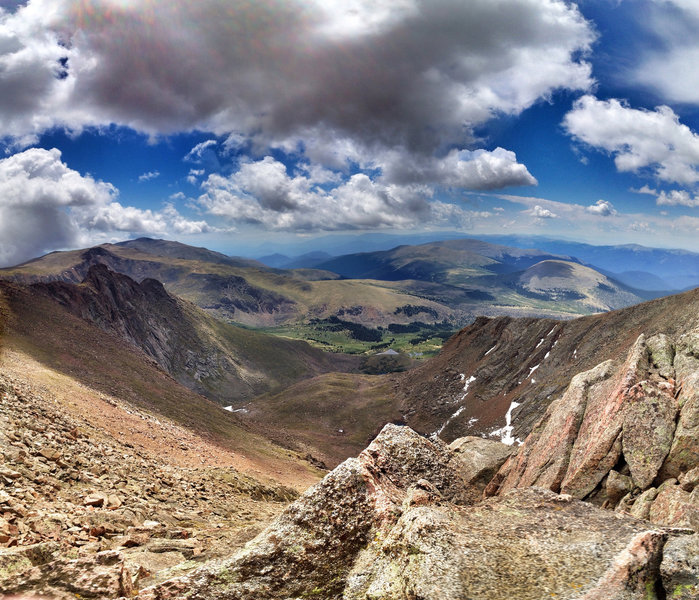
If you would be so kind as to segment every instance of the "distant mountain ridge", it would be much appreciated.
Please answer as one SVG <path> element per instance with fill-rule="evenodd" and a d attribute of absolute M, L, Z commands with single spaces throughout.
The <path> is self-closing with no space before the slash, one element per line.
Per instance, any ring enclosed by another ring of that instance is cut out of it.
<path fill-rule="evenodd" d="M 551 239 L 537 236 L 509 236 L 489 235 L 480 237 L 496 243 L 520 247 L 534 246 L 548 252 L 572 255 L 584 263 L 607 273 L 627 284 L 640 289 L 678 291 L 699 286 L 699 253 L 680 249 L 671 249 L 653 248 L 635 244 L 613 245 L 594 245 L 578 242 Z"/>

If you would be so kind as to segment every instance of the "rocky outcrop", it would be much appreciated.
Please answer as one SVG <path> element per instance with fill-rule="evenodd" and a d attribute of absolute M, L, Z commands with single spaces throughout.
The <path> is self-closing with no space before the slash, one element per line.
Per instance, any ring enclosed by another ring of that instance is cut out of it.
<path fill-rule="evenodd" d="M 289 507 L 269 528 L 229 560 L 205 566 L 189 575 L 140 591 L 141 600 L 196 599 L 256 600 L 297 598 L 403 600 L 423 598 L 489 600 L 555 598 L 597 600 L 629 600 L 664 597 L 667 590 L 697 585 L 697 558 L 690 555 L 694 538 L 683 531 L 652 527 L 646 522 L 540 488 L 513 489 L 502 496 L 471 504 L 464 487 L 482 485 L 503 456 L 494 449 L 465 439 L 448 447 L 438 440 L 425 439 L 406 427 L 388 425 L 357 459 L 349 459 Z M 668 540 L 673 541 L 672 555 L 663 555 Z M 691 542 L 674 542 L 683 533 Z"/>
<path fill-rule="evenodd" d="M 607 361 L 590 370 L 575 376 L 566 392 L 550 405 L 546 413 L 519 449 L 503 466 L 487 487 L 486 495 L 501 495 L 515 488 L 540 486 L 648 519 L 654 524 L 699 529 L 699 386 L 699 333 L 694 331 L 674 339 L 661 333 L 648 339 L 641 335 L 632 346 L 623 365 Z"/>
<path fill-rule="evenodd" d="M 103 264 L 97 264 L 90 267 L 80 285 L 62 282 L 40 283 L 32 285 L 33 289 L 55 300 L 73 314 L 93 323 L 105 331 L 116 334 L 138 348 L 181 383 L 199 392 L 205 392 L 207 380 L 224 378 L 224 370 L 235 372 L 236 368 L 220 349 L 207 343 L 188 314 L 183 303 L 168 293 L 158 280 L 146 279 L 139 283 L 127 276 L 113 271 Z"/>
<path fill-rule="evenodd" d="M 440 431 L 440 437 L 449 442 L 466 435 L 501 438 L 508 411 L 511 417 L 512 437 L 524 440 L 543 417 L 552 402 L 561 398 L 577 374 L 589 371 L 607 360 L 617 361 L 626 354 L 641 333 L 649 340 L 659 335 L 667 337 L 663 348 L 659 338 L 653 357 L 665 365 L 659 372 L 661 379 L 667 372 L 667 365 L 676 370 L 684 368 L 688 373 L 675 378 L 689 386 L 688 372 L 697 368 L 691 365 L 698 355 L 687 353 L 680 357 L 672 356 L 683 352 L 678 346 L 696 344 L 690 335 L 682 342 L 681 336 L 699 328 L 699 289 L 607 313 L 565 320 L 502 317 L 494 318 L 480 317 L 447 341 L 439 355 L 401 376 L 396 391 L 406 423 L 418 431 L 426 433 Z M 678 430 L 674 441 L 691 454 L 691 433 L 696 425 L 688 421 L 680 429 L 688 428 L 686 437 Z M 692 384 L 696 389 L 699 375 L 694 375 Z M 513 401 L 518 405 L 511 410 Z"/>

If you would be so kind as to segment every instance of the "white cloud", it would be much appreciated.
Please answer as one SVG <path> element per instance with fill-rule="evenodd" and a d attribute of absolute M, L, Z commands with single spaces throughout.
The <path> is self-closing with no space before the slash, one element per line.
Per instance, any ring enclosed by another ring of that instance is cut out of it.
<path fill-rule="evenodd" d="M 141 182 L 149 181 L 154 179 L 160 176 L 160 172 L 158 171 L 151 171 L 142 174 L 138 177 L 138 181 Z"/>
<path fill-rule="evenodd" d="M 255 223 L 274 230 L 307 231 L 350 229 L 399 228 L 433 225 L 469 226 L 471 219 L 485 216 L 464 210 L 459 207 L 431 199 L 431 188 L 417 184 L 395 185 L 372 179 L 364 173 L 356 173 L 343 182 L 328 177 L 326 172 L 309 169 L 290 176 L 285 165 L 268 155 L 262 160 L 243 163 L 238 171 L 227 177 L 211 174 L 202 185 L 205 192 L 199 199 L 200 206 L 208 213 L 235 223 Z"/>
<path fill-rule="evenodd" d="M 683 206 L 692 208 L 699 207 L 699 196 L 696 195 L 692 196 L 685 190 L 672 190 L 668 192 L 662 191 L 657 195 L 656 200 L 657 205 L 664 206 Z"/>
<path fill-rule="evenodd" d="M 204 154 L 207 150 L 211 150 L 217 146 L 218 142 L 214 139 L 210 139 L 203 142 L 196 144 L 188 153 L 184 158 L 185 161 L 196 162 L 201 162 L 202 158 Z"/>
<path fill-rule="evenodd" d="M 576 102 L 572 110 L 565 116 L 563 124 L 569 134 L 579 141 L 612 154 L 618 171 L 638 173 L 648 169 L 658 179 L 687 185 L 699 182 L 699 136 L 679 121 L 679 117 L 668 106 L 660 106 L 653 111 L 632 108 L 617 99 L 602 101 L 586 94 Z"/>
<path fill-rule="evenodd" d="M 205 174 L 205 169 L 190 169 L 190 170 L 186 178 L 187 182 L 195 186 L 198 182 L 198 178 Z"/>
<path fill-rule="evenodd" d="M 600 199 L 594 204 L 586 207 L 585 209 L 588 213 L 604 217 L 612 216 L 616 216 L 618 213 L 611 203 L 608 201 Z"/>
<path fill-rule="evenodd" d="M 635 188 L 631 188 L 630 190 L 631 192 L 639 194 L 656 196 L 659 192 L 655 189 L 651 188 L 647 185 L 643 185 L 642 187 L 637 189 Z"/>
<path fill-rule="evenodd" d="M 513 186 L 536 185 L 537 181 L 529 172 L 525 165 L 517 162 L 515 153 L 499 147 L 492 151 L 478 150 L 471 152 L 463 150 L 452 150 L 443 158 L 424 158 L 408 157 L 397 152 L 389 152 L 375 165 L 381 167 L 384 180 L 399 184 L 412 183 L 431 184 L 448 187 L 478 190 L 490 190 Z"/>
<path fill-rule="evenodd" d="M 549 219 L 556 218 L 558 215 L 552 212 L 552 211 L 537 204 L 530 209 L 524 212 L 538 219 Z"/>
<path fill-rule="evenodd" d="M 61 159 L 61 151 L 32 148 L 0 160 L 0 265 L 15 264 L 53 249 L 79 246 L 105 233 L 118 231 L 134 233 L 166 233 L 172 230 L 183 233 L 204 231 L 209 226 L 202 222 L 191 222 L 180 215 L 171 205 L 162 211 L 145 210 L 123 205 L 116 201 L 118 193 L 115 187 L 69 168 Z"/>
<path fill-rule="evenodd" d="M 666 102 L 699 104 L 699 71 L 696 67 L 699 62 L 699 40 L 696 33 L 699 29 L 699 4 L 694 0 L 655 0 L 644 12 L 643 24 L 663 43 L 656 43 L 641 56 L 640 64 L 636 67 L 634 75 L 636 81 L 652 88 L 662 96 Z"/>
<path fill-rule="evenodd" d="M 682 247 L 699 251 L 697 244 L 699 229 L 699 217 L 685 216 L 672 216 L 647 212 L 625 213 L 618 212 L 613 219 L 600 219 L 598 215 L 588 212 L 588 206 L 572 203 L 554 201 L 545 198 L 496 193 L 492 197 L 528 207 L 523 213 L 531 216 L 539 208 L 549 211 L 557 215 L 557 219 L 518 219 L 507 222 L 508 212 L 498 224 L 500 228 L 522 233 L 539 234 L 542 227 L 546 227 L 547 234 L 599 244 L 608 244 L 611 238 L 616 243 L 638 243 L 638 233 L 643 233 L 644 239 L 643 244 L 648 246 L 674 248 Z"/>

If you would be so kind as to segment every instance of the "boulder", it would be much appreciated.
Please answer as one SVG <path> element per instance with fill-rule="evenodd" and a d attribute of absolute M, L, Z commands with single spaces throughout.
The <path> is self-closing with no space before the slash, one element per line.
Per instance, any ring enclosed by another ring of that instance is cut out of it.
<path fill-rule="evenodd" d="M 668 480 L 660 486 L 656 497 L 651 506 L 649 516 L 652 523 L 660 525 L 676 527 L 687 527 L 699 532 L 699 504 L 695 503 L 689 492 L 684 491 L 675 480 Z"/>
<path fill-rule="evenodd" d="M 629 389 L 626 395 L 626 405 L 623 423 L 622 450 L 634 483 L 640 489 L 647 489 L 656 477 L 672 445 L 678 408 L 674 395 L 674 387 L 664 382 L 659 383 L 645 379 Z"/>
<path fill-rule="evenodd" d="M 516 489 L 502 497 L 489 499 L 481 505 L 456 509 L 437 506 L 414 508 L 405 512 L 388 535 L 374 543 L 361 554 L 348 578 L 343 600 L 433 598 L 443 600 L 539 600 L 545 598 L 581 598 L 607 600 L 627 598 L 643 598 L 647 588 L 655 585 L 665 535 L 659 532 L 642 530 L 632 519 L 624 519 L 585 503 L 538 488 Z M 636 595 L 623 596 L 628 591 Z"/>
<path fill-rule="evenodd" d="M 658 492 L 657 488 L 649 488 L 639 495 L 635 500 L 630 509 L 630 513 L 633 517 L 649 520 L 651 507 L 653 502 L 657 496 Z"/>
<path fill-rule="evenodd" d="M 123 556 L 119 552 L 105 551 L 88 558 L 72 560 L 58 560 L 24 570 L 1 581 L 4 594 L 15 595 L 28 593 L 57 600 L 73 600 L 77 597 L 107 599 L 133 596 L 134 588 L 131 576 L 124 564 Z"/>
<path fill-rule="evenodd" d="M 449 446 L 449 465 L 459 476 L 462 482 L 464 493 L 456 499 L 459 503 L 468 504 L 473 503 L 481 499 L 484 489 L 505 461 L 512 453 L 514 448 L 498 441 L 472 436 L 467 436 L 453 441 Z"/>
<path fill-rule="evenodd" d="M 558 598 L 562 600 L 640 600 L 661 589 L 660 565 L 665 542 L 674 532 L 648 528 L 649 523 L 540 488 L 521 488 L 475 504 L 458 504 L 466 493 L 458 488 L 481 468 L 466 470 L 465 465 L 478 463 L 477 457 L 467 457 L 468 440 L 456 445 L 466 457 L 438 441 L 433 442 L 404 427 L 388 425 L 359 458 L 346 460 L 293 504 L 262 533 L 234 556 L 140 591 L 140 600 L 259 600 L 311 598 L 330 600 L 408 600 L 422 598 L 488 600 Z"/>
<path fill-rule="evenodd" d="M 674 537 L 669 540 L 664 547 L 662 561 L 660 567 L 663 587 L 666 593 L 666 597 L 675 600 L 696 600 L 699 596 L 699 534 Z"/>

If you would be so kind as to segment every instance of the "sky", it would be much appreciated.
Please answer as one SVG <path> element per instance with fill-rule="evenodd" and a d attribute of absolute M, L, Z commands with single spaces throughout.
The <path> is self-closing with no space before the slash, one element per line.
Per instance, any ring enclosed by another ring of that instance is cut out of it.
<path fill-rule="evenodd" d="M 461 232 L 473 236 L 497 233 L 540 235 L 601 244 L 627 243 L 699 250 L 699 0 L 305 0 L 0 0 L 0 265 L 12 265 L 47 252 L 145 236 L 171 239 L 237 254 L 269 244 L 351 232 Z"/>

